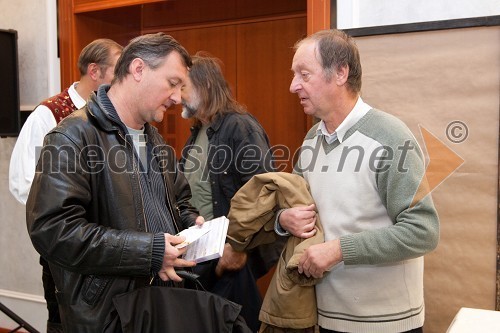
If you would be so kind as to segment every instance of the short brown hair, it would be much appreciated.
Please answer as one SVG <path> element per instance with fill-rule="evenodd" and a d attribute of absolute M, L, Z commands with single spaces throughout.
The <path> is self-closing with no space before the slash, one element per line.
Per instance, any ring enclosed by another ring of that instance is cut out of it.
<path fill-rule="evenodd" d="M 80 73 L 82 76 L 87 74 L 88 65 L 94 63 L 98 65 L 103 73 L 110 64 L 110 59 L 114 50 L 120 51 L 124 48 L 121 45 L 111 39 L 101 38 L 93 41 L 83 48 L 79 56 L 78 62 L 78 66 Z"/>

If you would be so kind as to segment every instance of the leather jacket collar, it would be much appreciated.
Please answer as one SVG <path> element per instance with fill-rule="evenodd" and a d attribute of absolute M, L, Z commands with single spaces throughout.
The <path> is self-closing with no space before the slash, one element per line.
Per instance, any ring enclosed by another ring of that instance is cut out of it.
<path fill-rule="evenodd" d="M 111 85 L 101 85 L 96 91 L 91 94 L 88 104 L 88 109 L 89 113 L 97 122 L 102 129 L 107 132 L 119 131 L 124 134 L 129 134 L 125 124 L 121 120 L 107 94 Z M 158 132 L 156 128 L 147 123 L 145 125 L 145 132 L 152 141 L 153 147 L 164 143 L 156 140 Z"/>

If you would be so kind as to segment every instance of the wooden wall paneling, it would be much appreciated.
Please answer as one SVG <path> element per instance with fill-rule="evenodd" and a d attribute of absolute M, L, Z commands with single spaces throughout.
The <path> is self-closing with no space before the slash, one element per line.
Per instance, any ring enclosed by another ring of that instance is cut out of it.
<path fill-rule="evenodd" d="M 67 87 L 73 82 L 72 79 L 73 72 L 71 69 L 73 65 L 72 59 L 74 58 L 72 45 L 73 25 L 73 21 L 72 0 L 58 0 L 58 31 L 59 45 L 60 65 L 61 87 Z"/>
<path fill-rule="evenodd" d="M 133 35 L 134 37 L 141 34 L 142 14 L 142 6 L 139 5 L 135 6 L 130 6 L 119 8 L 95 11 L 86 13 L 78 13 L 74 16 L 82 19 L 86 18 L 89 20 L 95 20 L 98 26 L 93 26 L 85 27 L 85 29 L 90 29 L 99 35 L 109 35 L 113 36 L 128 35 Z M 75 27 L 79 30 L 83 29 L 83 27 Z"/>
<path fill-rule="evenodd" d="M 62 87 L 67 87 L 73 82 L 79 79 L 80 75 L 77 65 L 78 58 L 81 51 L 85 46 L 93 40 L 99 38 L 109 38 L 114 40 L 123 46 L 127 44 L 130 39 L 140 34 L 140 8 L 136 7 L 126 7 L 119 9 L 72 15 L 65 20 L 68 21 L 62 24 L 72 29 L 68 30 L 60 30 L 61 75 Z M 59 13 L 62 13 L 66 15 L 64 10 Z"/>
<path fill-rule="evenodd" d="M 336 22 L 336 17 L 331 17 L 331 0 L 307 0 L 307 35 L 310 35 L 318 31 L 326 29 L 330 29 L 332 22 Z M 309 128 L 319 121 L 319 119 L 308 115 L 307 120 L 307 125 Z"/>
<path fill-rule="evenodd" d="M 192 0 L 184 0 L 182 1 L 167 1 L 160 3 L 144 6 L 144 29 L 165 29 L 165 27 L 172 27 L 177 26 L 185 30 L 187 25 L 199 25 L 205 23 L 226 21 L 235 17 L 236 13 L 236 0 L 212 0 L 208 1 Z"/>
<path fill-rule="evenodd" d="M 233 23 L 232 21 L 257 18 L 305 13 L 307 7 L 306 0 L 276 0 L 272 1 L 262 0 L 256 0 L 252 1 L 244 0 L 185 0 L 181 1 L 167 1 L 160 3 L 144 5 L 144 28 L 149 29 L 168 26 L 170 27 L 177 26 L 196 25 L 212 23 L 222 24 Z"/>
<path fill-rule="evenodd" d="M 80 75 L 77 64 L 79 54 L 86 45 L 97 38 L 110 38 L 114 40 L 118 39 L 112 32 L 117 29 L 111 23 L 105 22 L 92 16 L 80 14 L 74 16 L 75 32 L 73 39 L 74 55 L 72 59 L 71 76 L 73 81 L 78 80 Z"/>
<path fill-rule="evenodd" d="M 330 0 L 307 0 L 307 34 L 309 35 L 314 33 L 320 30 L 326 29 L 330 29 L 331 24 L 330 17 Z"/>
<path fill-rule="evenodd" d="M 289 88 L 292 77 L 290 69 L 294 52 L 292 47 L 297 40 L 305 36 L 306 32 L 306 17 L 293 18 L 239 25 L 237 32 L 237 70 L 238 76 L 237 97 L 240 102 L 246 105 L 249 111 L 257 117 L 269 135 L 272 145 L 283 145 L 288 148 L 289 154 L 285 161 L 280 162 L 279 167 L 285 171 L 291 171 L 293 155 L 300 145 L 307 131 L 306 117 L 295 94 L 290 93 Z"/>
<path fill-rule="evenodd" d="M 236 83 L 236 29 L 234 25 L 225 26 L 180 30 L 164 31 L 171 35 L 183 45 L 191 55 L 199 51 L 204 51 L 215 57 L 219 58 L 222 62 L 222 68 L 225 78 L 229 83 L 235 95 Z M 166 112 L 169 115 L 174 115 L 174 117 L 166 117 L 162 123 L 153 124 L 158 127 L 160 133 L 166 139 L 168 143 L 174 147 L 178 157 L 190 133 L 190 129 L 192 122 L 181 117 L 181 106 L 177 105 Z M 175 125 L 167 123 L 169 121 L 175 121 Z"/>
<path fill-rule="evenodd" d="M 59 45 L 61 73 L 61 86 L 66 87 L 79 78 L 80 75 L 77 68 L 77 59 L 83 47 L 96 38 L 109 38 L 113 39 L 122 45 L 126 45 L 130 39 L 140 34 L 141 20 L 141 6 L 130 6 L 112 9 L 113 10 L 91 11 L 80 14 L 75 14 L 74 8 L 76 0 L 58 0 L 59 34 Z M 95 5 L 100 2 L 94 1 Z"/>
<path fill-rule="evenodd" d="M 137 5 L 148 4 L 150 3 L 163 2 L 167 0 L 74 0 L 74 13 L 78 13 L 89 12 L 107 9 L 120 8 Z"/>
<path fill-rule="evenodd" d="M 300 13 L 305 13 L 307 8 L 307 2 L 304 0 L 275 0 L 271 1 L 265 0 L 257 1 L 239 0 L 235 3 L 237 4 L 236 13 L 237 17 L 243 18 L 286 15 Z"/>

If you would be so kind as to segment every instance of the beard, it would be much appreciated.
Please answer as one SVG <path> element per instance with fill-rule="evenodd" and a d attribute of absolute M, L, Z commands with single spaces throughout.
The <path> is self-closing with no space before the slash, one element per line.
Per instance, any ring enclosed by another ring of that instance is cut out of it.
<path fill-rule="evenodd" d="M 189 104 L 184 103 L 182 107 L 182 111 L 181 116 L 182 118 L 187 119 L 191 118 L 196 114 L 197 110 L 197 109 L 192 106 L 188 105 Z"/>
<path fill-rule="evenodd" d="M 193 91 L 190 102 L 184 99 L 182 101 L 182 110 L 181 117 L 185 119 L 187 119 L 191 118 L 196 115 L 200 107 L 200 98 L 197 92 Z"/>

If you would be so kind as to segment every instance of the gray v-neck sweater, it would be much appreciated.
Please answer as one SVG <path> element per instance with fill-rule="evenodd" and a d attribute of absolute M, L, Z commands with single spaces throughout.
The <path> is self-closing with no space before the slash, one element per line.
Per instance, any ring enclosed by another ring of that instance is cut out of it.
<path fill-rule="evenodd" d="M 310 130 L 304 141 L 296 169 L 308 182 L 324 228 L 326 241 L 340 238 L 341 247 L 344 261 L 335 266 L 316 287 L 319 319 L 320 326 L 337 331 L 382 333 L 401 332 L 422 326 L 424 319 L 423 278 L 423 255 L 436 247 L 439 236 L 439 221 L 430 194 L 410 208 L 412 200 L 423 178 L 425 170 L 423 156 L 417 142 L 406 125 L 396 118 L 386 113 L 372 109 L 349 129 L 342 140 L 327 144 L 322 135 L 317 135 L 317 125 Z"/>

